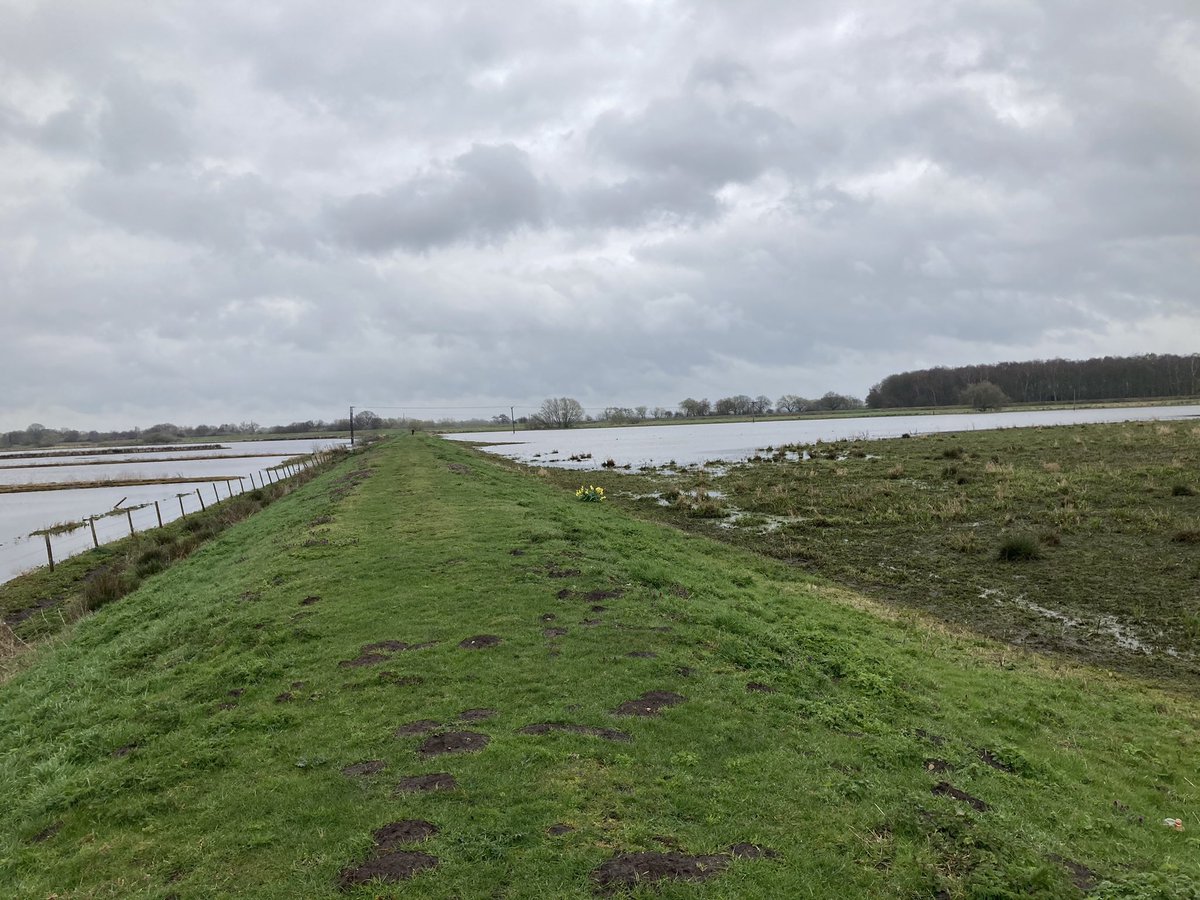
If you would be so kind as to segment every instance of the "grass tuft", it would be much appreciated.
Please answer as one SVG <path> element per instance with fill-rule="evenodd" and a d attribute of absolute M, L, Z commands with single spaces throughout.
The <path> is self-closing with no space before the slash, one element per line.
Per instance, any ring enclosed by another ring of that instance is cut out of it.
<path fill-rule="evenodd" d="M 998 560 L 1011 562 L 1035 560 L 1041 558 L 1041 553 L 1037 536 L 1026 532 L 1010 533 L 1003 537 L 998 552 Z"/>

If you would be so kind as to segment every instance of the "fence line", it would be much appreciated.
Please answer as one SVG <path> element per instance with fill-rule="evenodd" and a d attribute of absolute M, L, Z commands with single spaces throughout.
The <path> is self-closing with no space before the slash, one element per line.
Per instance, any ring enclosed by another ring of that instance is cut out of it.
<path fill-rule="evenodd" d="M 188 516 L 185 499 L 194 495 L 189 491 L 122 507 L 123 499 L 113 509 L 71 522 L 33 531 L 25 538 L 17 538 L 12 541 L 11 547 L 42 536 L 45 550 L 29 549 L 17 556 L 15 561 L 23 562 L 36 556 L 53 571 L 56 564 L 70 557 L 124 537 L 103 527 L 103 522 L 123 514 L 131 536 L 136 533 L 133 514 L 153 507 L 158 527 Z M 259 481 L 256 487 L 253 472 L 249 477 L 253 491 L 284 482 L 306 471 L 326 465 L 336 456 L 334 452 L 317 450 L 296 462 L 289 460 L 259 471 Z M 246 493 L 245 476 L 230 476 L 217 479 L 226 483 L 228 500 Z M 178 500 L 179 516 L 164 518 L 160 501 L 164 503 L 172 499 Z M 194 493 L 199 505 L 191 513 L 204 511 L 208 508 L 198 487 Z M 215 481 L 210 483 L 216 504 L 223 502 Z M 35 568 L 35 564 L 14 570 L 13 574 Z M 239 491 L 236 495 L 231 488 L 234 481 L 239 482 Z M 76 536 L 82 532 L 83 539 L 63 540 L 67 536 Z M 96 522 L 102 523 L 102 533 L 97 535 Z M 144 532 L 156 526 L 152 524 L 141 528 Z M 0 583 L 8 579 L 0 573 Z M 58 538 L 57 548 L 51 538 Z M 15 555 L 10 552 L 5 555 L 11 558 Z"/>

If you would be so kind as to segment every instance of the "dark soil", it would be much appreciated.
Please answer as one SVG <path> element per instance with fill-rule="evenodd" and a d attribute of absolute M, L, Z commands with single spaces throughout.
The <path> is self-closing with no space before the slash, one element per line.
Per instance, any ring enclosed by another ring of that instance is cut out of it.
<path fill-rule="evenodd" d="M 619 599 L 624 595 L 625 590 L 619 589 L 601 590 L 593 590 L 582 595 L 583 599 L 592 602 L 597 602 L 606 600 Z"/>
<path fill-rule="evenodd" d="M 60 831 L 63 826 L 62 821 L 56 821 L 51 824 L 33 836 L 29 840 L 30 843 L 41 843 L 46 841 L 53 837 Z"/>
<path fill-rule="evenodd" d="M 913 733 L 918 737 L 937 747 L 943 746 L 946 742 L 946 737 L 931 733 L 919 728 Z"/>
<path fill-rule="evenodd" d="M 590 628 L 598 626 L 602 624 L 602 620 L 598 619 L 583 619 L 579 624 L 584 627 Z"/>
<path fill-rule="evenodd" d="M 363 655 L 379 652 L 388 652 L 392 653 L 409 649 L 409 645 L 406 642 L 394 640 L 384 640 L 368 644 L 362 646 L 361 651 Z"/>
<path fill-rule="evenodd" d="M 461 721 L 482 721 L 493 717 L 497 714 L 496 710 L 488 708 L 475 708 L 462 711 L 457 718 Z"/>
<path fill-rule="evenodd" d="M 510 555 L 515 556 L 521 556 L 525 555 L 525 551 L 519 548 L 515 548 L 509 551 Z"/>
<path fill-rule="evenodd" d="M 1012 773 L 1014 770 L 1012 766 L 1002 761 L 987 749 L 979 749 L 978 754 L 980 760 L 990 767 L 1003 772 Z"/>
<path fill-rule="evenodd" d="M 590 611 L 594 613 L 599 613 L 608 611 L 609 608 L 601 604 L 595 604 L 590 607 Z"/>
<path fill-rule="evenodd" d="M 399 851 L 381 855 L 368 860 L 360 865 L 344 869 L 339 878 L 339 886 L 344 892 L 354 886 L 368 883 L 375 880 L 390 883 L 406 880 L 423 870 L 438 866 L 438 859 L 426 853 L 413 851 Z"/>
<path fill-rule="evenodd" d="M 228 696 L 236 698 L 241 697 L 245 692 L 245 688 L 238 688 L 227 691 Z"/>
<path fill-rule="evenodd" d="M 452 790 L 457 787 L 457 783 L 453 775 L 446 773 L 430 773 L 432 774 L 415 775 L 402 778 L 395 788 L 395 792 L 399 794 L 422 792 L 429 792 L 441 790 Z"/>
<path fill-rule="evenodd" d="M 295 694 L 290 691 L 286 691 L 277 695 L 275 698 L 275 703 L 283 703 L 292 702 L 295 698 Z"/>
<path fill-rule="evenodd" d="M 682 677 L 691 677 L 695 673 L 695 669 L 693 667 L 685 666 L 681 666 L 676 669 L 677 674 Z"/>
<path fill-rule="evenodd" d="M 441 723 L 431 720 L 418 720 L 399 726 L 394 732 L 394 736 L 398 738 L 408 736 L 424 734 L 436 730 L 441 727 Z"/>
<path fill-rule="evenodd" d="M 775 850 L 750 843 L 736 843 L 728 848 L 727 852 L 730 856 L 742 859 L 779 858 L 780 854 Z"/>
<path fill-rule="evenodd" d="M 386 762 L 382 760 L 368 760 L 363 762 L 350 765 L 342 769 L 342 774 L 348 777 L 359 777 L 373 775 L 383 771 L 386 767 Z"/>
<path fill-rule="evenodd" d="M 934 759 L 926 759 L 923 764 L 926 771 L 934 773 L 941 773 L 954 770 L 954 766 L 945 760 L 933 758 Z"/>
<path fill-rule="evenodd" d="M 378 664 L 387 660 L 388 656 L 378 653 L 363 653 L 358 657 L 353 659 L 340 661 L 338 665 L 343 668 L 362 667 Z"/>
<path fill-rule="evenodd" d="M 458 645 L 460 649 L 474 650 L 491 648 L 499 645 L 503 640 L 499 637 L 494 635 L 478 635 L 464 640 Z"/>
<path fill-rule="evenodd" d="M 766 684 L 755 682 L 750 682 L 746 684 L 745 688 L 747 692 L 770 693 L 776 693 L 777 689 L 774 687 Z"/>
<path fill-rule="evenodd" d="M 548 567 L 547 573 L 549 577 L 559 579 L 577 577 L 583 573 L 578 569 L 560 569 L 553 565 Z"/>
<path fill-rule="evenodd" d="M 390 823 L 374 831 L 373 835 L 378 852 L 388 852 L 396 850 L 402 846 L 422 842 L 437 834 L 440 829 L 432 823 L 422 820 L 403 820 Z"/>
<path fill-rule="evenodd" d="M 575 827 L 565 823 L 556 823 L 556 824 L 549 826 L 546 830 L 547 835 L 552 836 L 558 836 L 576 831 Z"/>
<path fill-rule="evenodd" d="M 290 685 L 291 690 L 302 690 L 306 688 L 306 682 L 300 681 L 293 681 Z"/>
<path fill-rule="evenodd" d="M 658 654 L 650 651 L 631 651 L 625 655 L 629 658 L 633 658 L 652 659 L 657 658 Z"/>
<path fill-rule="evenodd" d="M 617 742 L 628 742 L 632 740 L 631 736 L 616 729 L 565 723 L 535 723 L 519 729 L 520 734 L 543 735 L 555 731 L 583 734 L 602 738 L 606 740 Z"/>
<path fill-rule="evenodd" d="M 681 695 L 667 691 L 646 691 L 639 699 L 626 701 L 619 706 L 613 713 L 617 715 L 648 716 L 657 716 L 663 708 L 676 705 L 685 702 L 686 698 Z"/>
<path fill-rule="evenodd" d="M 556 593 L 556 598 L 560 600 L 564 600 L 569 599 L 574 595 L 574 592 L 567 588 L 563 588 Z"/>
<path fill-rule="evenodd" d="M 1057 863 L 1070 871 L 1072 883 L 1083 893 L 1087 893 L 1095 889 L 1099 884 L 1101 879 L 1096 873 L 1086 866 L 1073 860 L 1051 853 L 1047 858 L 1051 861 Z"/>
<path fill-rule="evenodd" d="M 619 854 L 603 864 L 591 874 L 600 894 L 610 894 L 645 883 L 669 879 L 698 882 L 707 880 L 720 874 L 728 866 L 729 858 L 722 855 L 692 856 L 679 851 L 661 852 L 646 851 L 634 853 Z"/>
<path fill-rule="evenodd" d="M 940 782 L 932 788 L 932 794 L 940 796 L 947 796 L 953 799 L 965 802 L 978 811 L 982 812 L 989 809 L 989 805 L 984 801 L 954 787 L 947 782 Z"/>
<path fill-rule="evenodd" d="M 556 627 L 551 627 L 549 628 L 543 629 L 543 636 L 547 638 L 552 638 L 564 636 L 569 632 L 566 628 Z"/>
<path fill-rule="evenodd" d="M 115 758 L 121 758 L 127 756 L 137 749 L 138 745 L 135 743 L 131 743 L 120 747 L 112 751 L 111 756 Z"/>
<path fill-rule="evenodd" d="M 40 600 L 34 605 L 13 613 L 9 613 L 3 620 L 7 625 L 12 626 L 18 625 L 36 614 L 52 608 L 62 599 L 54 596 Z"/>
<path fill-rule="evenodd" d="M 425 757 L 454 753 L 477 752 L 483 749 L 490 742 L 490 738 L 483 733 L 465 732 L 449 732 L 434 735 L 426 739 L 417 750 Z"/>

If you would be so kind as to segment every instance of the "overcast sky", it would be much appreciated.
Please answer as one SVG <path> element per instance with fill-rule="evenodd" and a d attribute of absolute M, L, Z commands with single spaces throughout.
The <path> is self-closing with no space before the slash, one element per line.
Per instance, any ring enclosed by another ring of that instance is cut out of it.
<path fill-rule="evenodd" d="M 572 395 L 587 405 L 674 405 L 685 396 L 857 393 L 895 370 L 1009 359 L 1200 351 L 1200 12 L 1196 0 L 1133 2 L 742 0 L 379 3 L 0 0 L 0 429 L 29 425 L 89 427 L 337 417 L 348 406 L 484 406 L 535 405 L 548 395 Z"/>

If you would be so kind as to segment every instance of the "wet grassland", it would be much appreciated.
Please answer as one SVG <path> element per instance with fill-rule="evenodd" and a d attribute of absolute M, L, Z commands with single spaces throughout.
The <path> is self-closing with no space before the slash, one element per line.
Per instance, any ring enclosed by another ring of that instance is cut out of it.
<path fill-rule="evenodd" d="M 922 610 L 1021 647 L 1067 654 L 1109 668 L 1153 674 L 1194 692 L 1200 681 L 1200 424 L 1150 422 L 1018 429 L 765 448 L 750 462 L 624 472 L 618 468 L 605 482 L 612 501 L 645 516 L 750 549 L 854 588 L 882 602 Z M 571 486 L 580 474 L 542 470 L 544 476 Z"/>
<path fill-rule="evenodd" d="M 1191 828 L 1200 812 L 1195 770 L 1200 707 L 1156 681 L 1014 649 L 815 577 L 795 562 L 676 529 L 622 509 L 622 502 L 578 503 L 573 495 L 507 462 L 426 436 L 400 436 L 322 474 L 75 624 L 0 687 L 0 893 L 19 897 L 1189 897 L 1200 874 L 1193 835 L 1161 824 L 1173 816 Z M 962 444 L 917 442 L 933 469 L 889 478 L 885 459 L 880 485 L 1021 482 L 1015 459 L 941 454 Z M 852 456 L 796 464 L 813 485 L 877 462 Z M 1016 517 L 981 536 L 978 551 L 951 549 L 984 567 Z M 1082 487 L 1067 453 L 1042 460 Z M 1036 565 L 1054 558 L 1074 535 L 1069 522 Z M 1094 507 L 1091 495 L 1074 494 L 1084 524 Z"/>

